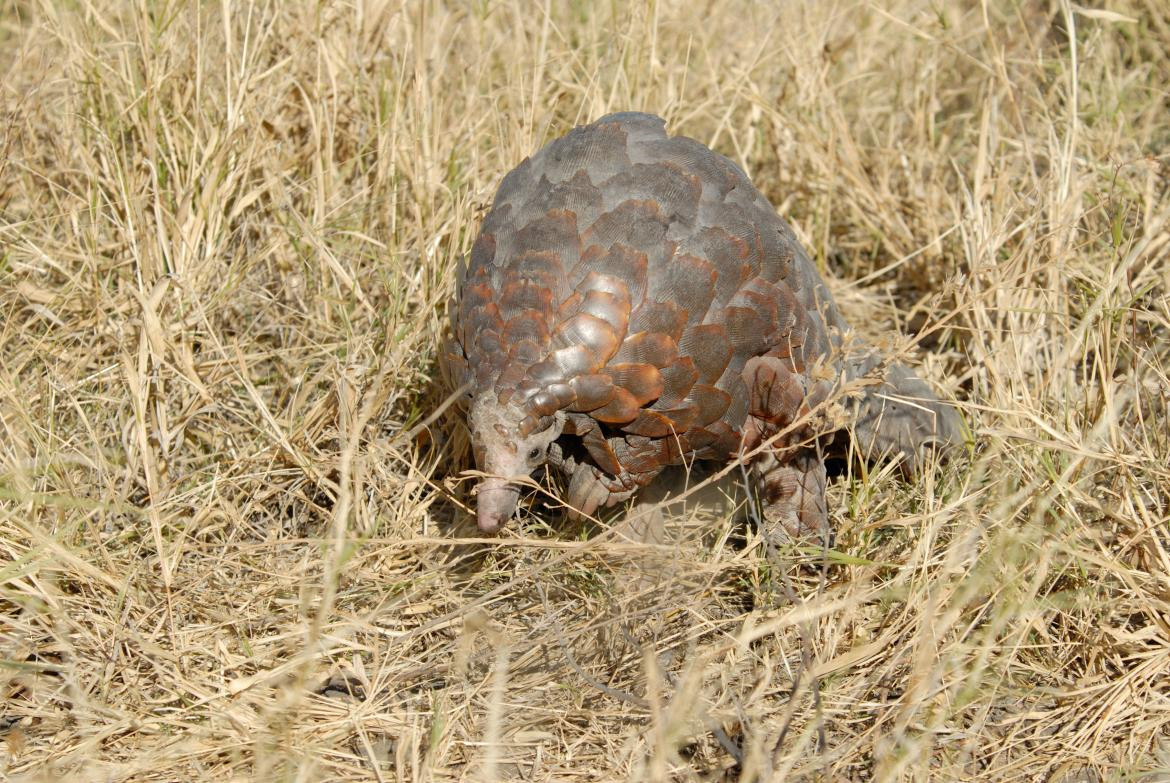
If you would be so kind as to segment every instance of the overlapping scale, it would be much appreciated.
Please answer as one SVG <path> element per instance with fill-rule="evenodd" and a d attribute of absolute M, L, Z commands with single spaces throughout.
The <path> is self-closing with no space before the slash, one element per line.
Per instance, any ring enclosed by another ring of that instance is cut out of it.
<path fill-rule="evenodd" d="M 681 336 L 687 320 L 687 311 L 670 301 L 644 301 L 629 318 L 628 328 L 631 333 L 646 332 L 665 334 L 677 341 Z"/>
<path fill-rule="evenodd" d="M 699 378 L 699 372 L 696 368 L 692 357 L 683 354 L 660 371 L 663 381 L 663 390 L 653 407 L 660 410 L 667 410 L 681 405 Z"/>
<path fill-rule="evenodd" d="M 589 264 L 582 264 L 580 277 L 592 267 L 601 271 L 603 265 L 621 264 L 625 259 L 619 256 L 607 260 L 604 255 L 618 246 L 639 253 L 643 259 L 643 263 L 652 256 L 660 256 L 664 251 L 668 218 L 662 214 L 657 203 L 649 200 L 626 200 L 601 216 L 581 235 L 582 261 L 590 260 Z M 644 290 L 645 274 L 644 269 L 638 285 L 630 284 L 633 302 L 639 301 Z M 574 285 L 580 278 L 576 273 L 570 277 Z"/>
<path fill-rule="evenodd" d="M 631 200 L 640 200 L 657 204 L 659 212 L 667 218 L 666 223 L 674 222 L 693 223 L 697 216 L 702 188 L 699 178 L 670 162 L 638 163 L 608 179 L 602 185 L 602 192 L 606 194 L 619 194 L 612 197 L 615 203 Z"/>
<path fill-rule="evenodd" d="M 637 417 L 641 406 L 635 396 L 629 391 L 615 385 L 612 398 L 606 405 L 590 412 L 591 416 L 601 422 L 620 424 L 629 422 Z"/>
<path fill-rule="evenodd" d="M 658 368 L 652 364 L 619 363 L 607 365 L 606 370 L 607 374 L 612 378 L 615 385 L 630 393 L 634 398 L 639 406 L 645 405 L 655 400 L 661 395 L 664 385 L 662 376 Z"/>
<path fill-rule="evenodd" d="M 610 325 L 617 336 L 625 336 L 630 315 L 630 304 L 627 296 L 619 296 L 606 290 L 593 289 L 587 291 L 578 308 L 578 313 L 589 315 L 604 321 Z"/>
<path fill-rule="evenodd" d="M 669 267 L 648 280 L 647 299 L 658 302 L 670 302 L 687 312 L 689 324 L 697 324 L 703 321 L 714 296 L 719 273 L 718 268 L 706 258 L 683 252 L 677 252 L 669 262 Z"/>
<path fill-rule="evenodd" d="M 631 165 L 627 152 L 627 131 L 620 122 L 607 122 L 603 120 L 592 125 L 576 128 L 553 142 L 534 157 L 542 172 L 554 184 L 572 178 L 581 172 L 587 173 L 593 182 L 600 182 L 627 168 Z"/>
<path fill-rule="evenodd" d="M 732 354 L 732 347 L 724 328 L 718 324 L 708 324 L 690 327 L 686 330 L 678 344 L 679 355 L 690 358 L 699 374 L 699 380 L 708 384 L 715 383 L 724 373 Z"/>
<path fill-rule="evenodd" d="M 614 363 L 627 363 L 650 364 L 656 367 L 664 367 L 673 362 L 679 354 L 678 344 L 668 335 L 656 332 L 640 332 L 628 336 L 622 343 L 613 359 Z"/>
<path fill-rule="evenodd" d="M 591 412 L 605 405 L 612 399 L 614 392 L 614 384 L 612 378 L 607 374 L 584 374 L 576 376 L 569 382 L 575 393 L 574 401 L 567 406 L 568 410 L 576 412 Z"/>

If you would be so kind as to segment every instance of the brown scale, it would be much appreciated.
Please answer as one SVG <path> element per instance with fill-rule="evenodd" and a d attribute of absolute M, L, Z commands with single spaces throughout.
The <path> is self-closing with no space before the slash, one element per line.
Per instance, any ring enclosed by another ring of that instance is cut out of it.
<path fill-rule="evenodd" d="M 630 497 L 668 465 L 700 459 L 735 460 L 779 434 L 783 436 L 754 456 L 769 521 L 796 536 L 825 528 L 823 449 L 847 442 L 833 437 L 820 411 L 839 383 L 887 371 L 886 380 L 843 402 L 855 419 L 854 439 L 865 454 L 893 453 L 912 469 L 925 446 L 959 443 L 962 430 L 954 408 L 938 401 L 909 369 L 884 363 L 879 353 L 844 337 L 849 331 L 820 277 L 790 230 L 736 165 L 690 138 L 666 136 L 663 121 L 647 114 L 612 114 L 552 142 L 505 176 L 458 282 L 451 344 L 440 354 L 451 382 L 472 384 L 465 399 L 478 468 L 489 476 L 479 485 L 479 524 L 495 531 L 511 515 L 519 489 L 513 480 L 549 460 L 567 475 L 567 503 L 586 515 Z M 835 379 L 813 379 L 810 367 L 827 365 Z"/>

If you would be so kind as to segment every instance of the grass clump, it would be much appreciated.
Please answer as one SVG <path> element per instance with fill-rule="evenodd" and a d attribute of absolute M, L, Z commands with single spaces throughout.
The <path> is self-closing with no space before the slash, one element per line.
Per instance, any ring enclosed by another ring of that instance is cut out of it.
<path fill-rule="evenodd" d="M 1067 2 L 758 4 L 406 3 L 60 3 L 0 1 L 0 400 L 0 775 L 12 780 L 841 780 L 1116 780 L 1168 774 L 1170 416 L 1170 120 L 1170 12 L 1152 0 L 1119 0 L 1091 10 Z M 888 469 L 854 467 L 831 487 L 837 555 L 777 567 L 727 519 L 690 520 L 665 558 L 606 533 L 590 538 L 533 524 L 492 544 L 459 543 L 467 436 L 448 418 L 431 418 L 446 394 L 433 376 L 453 274 L 502 175 L 548 139 L 611 110 L 645 109 L 736 160 L 800 233 L 854 324 L 908 352 L 943 393 L 959 399 L 977 445 L 967 464 L 936 469 L 909 486 Z"/>

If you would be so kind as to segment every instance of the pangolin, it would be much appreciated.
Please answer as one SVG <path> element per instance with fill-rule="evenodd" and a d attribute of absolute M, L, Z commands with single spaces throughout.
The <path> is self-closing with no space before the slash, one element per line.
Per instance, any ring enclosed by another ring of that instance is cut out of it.
<path fill-rule="evenodd" d="M 476 491 L 478 527 L 494 533 L 513 516 L 523 479 L 548 462 L 567 476 L 567 505 L 584 516 L 628 498 L 670 464 L 752 458 L 770 526 L 797 538 L 824 530 L 827 522 L 824 455 L 833 425 L 824 412 L 835 388 L 884 369 L 885 378 L 842 399 L 855 438 L 865 454 L 896 453 L 911 471 L 926 446 L 943 447 L 961 441 L 961 422 L 954 408 L 938 400 L 915 374 L 854 340 L 832 297 L 791 229 L 737 165 L 691 138 L 666 135 L 664 119 L 644 113 L 618 113 L 579 127 L 544 147 L 504 177 L 465 265 L 458 272 L 451 337 L 442 356 L 450 384 L 468 389 L 461 402 L 469 426 L 476 465 L 483 474 Z"/>

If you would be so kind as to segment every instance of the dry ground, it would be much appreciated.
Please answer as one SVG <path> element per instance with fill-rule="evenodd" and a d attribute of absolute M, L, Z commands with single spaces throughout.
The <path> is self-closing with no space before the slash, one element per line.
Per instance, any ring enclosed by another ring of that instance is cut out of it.
<path fill-rule="evenodd" d="M 1118 0 L 1087 11 L 1063 0 L 599 4 L 584 2 L 246 2 L 0 0 L 0 737 L 0 778 L 35 781 L 326 780 L 1157 780 L 1170 768 L 1170 431 L 1167 420 L 1170 361 L 1170 11 L 1162 0 Z M 830 490 L 837 549 L 766 556 L 754 532 L 723 517 L 678 523 L 680 539 L 666 554 L 622 543 L 612 529 L 587 537 L 542 511 L 498 541 L 464 544 L 466 437 L 449 415 L 430 421 L 444 394 L 432 377 L 454 270 L 501 175 L 547 139 L 609 110 L 646 109 L 737 160 L 796 227 L 856 325 L 905 349 L 942 393 L 958 398 L 977 442 L 971 458 L 906 485 L 890 469 L 848 465 Z"/>

